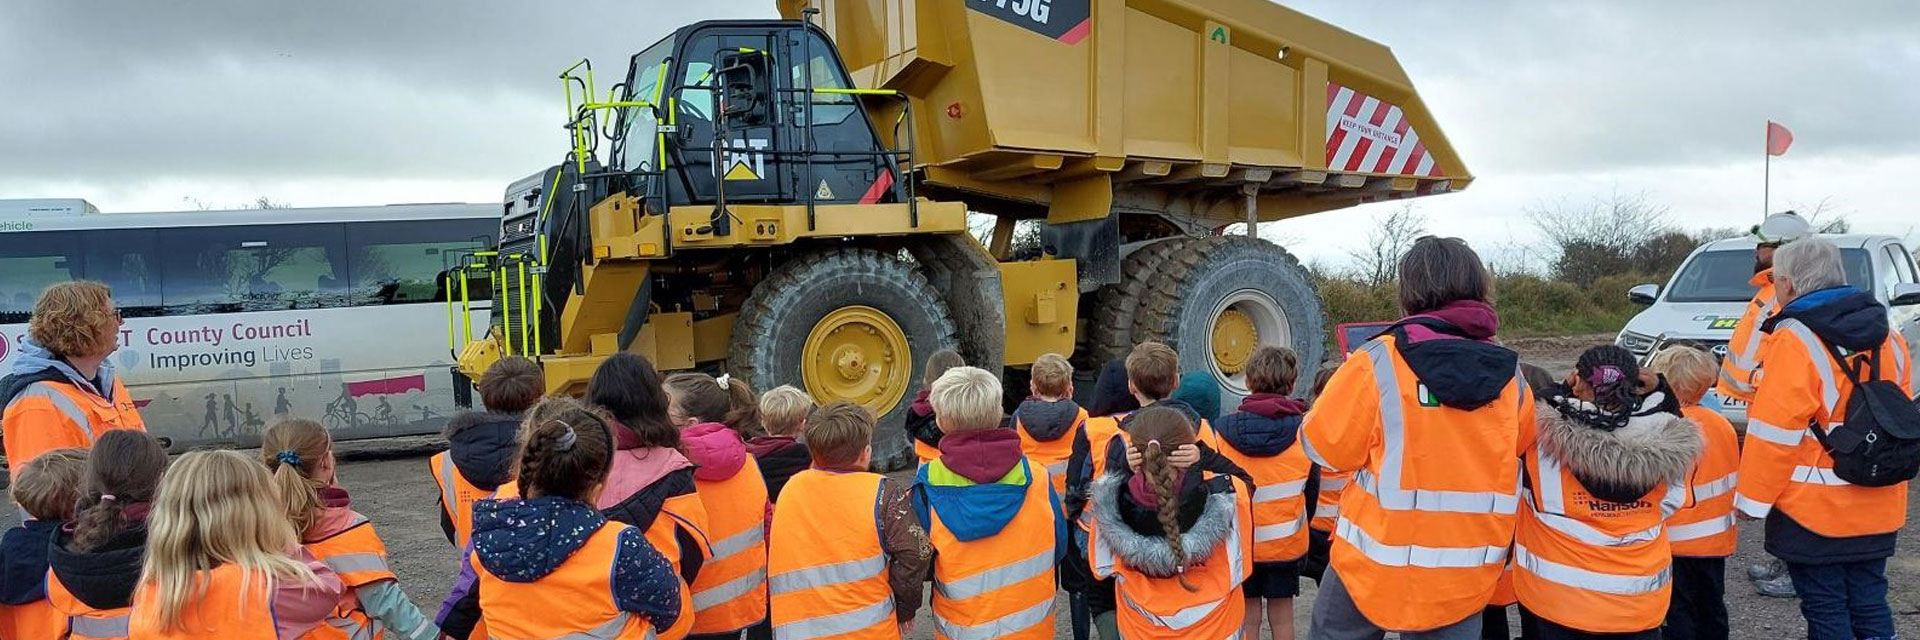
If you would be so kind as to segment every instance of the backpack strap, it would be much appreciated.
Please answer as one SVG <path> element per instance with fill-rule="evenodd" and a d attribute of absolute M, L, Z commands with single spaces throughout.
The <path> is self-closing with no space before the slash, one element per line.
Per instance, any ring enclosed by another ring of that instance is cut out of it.
<path fill-rule="evenodd" d="M 1837 347 L 1822 340 L 1823 345 L 1829 354 L 1856 387 L 1880 378 L 1881 366 L 1878 348 L 1862 352 L 1856 352 L 1855 356 L 1864 354 L 1863 361 L 1850 362 L 1850 358 Z"/>

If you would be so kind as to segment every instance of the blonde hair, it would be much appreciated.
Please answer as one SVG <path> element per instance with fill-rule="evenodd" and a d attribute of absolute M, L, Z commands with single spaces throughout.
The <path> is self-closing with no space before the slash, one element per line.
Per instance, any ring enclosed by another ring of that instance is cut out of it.
<path fill-rule="evenodd" d="M 1033 391 L 1037 394 L 1056 398 L 1067 394 L 1072 381 L 1073 367 L 1065 357 L 1055 353 L 1047 353 L 1042 355 L 1031 365 L 1030 374 Z"/>
<path fill-rule="evenodd" d="M 1687 405 L 1696 405 L 1715 382 L 1719 367 L 1715 359 L 1709 354 L 1697 348 L 1681 345 L 1675 345 L 1663 349 L 1653 355 L 1648 364 L 1648 368 L 1664 376 L 1682 404 Z"/>
<path fill-rule="evenodd" d="M 77 448 L 63 448 L 48 451 L 29 461 L 21 471 L 11 490 L 12 495 L 21 508 L 35 520 L 60 522 L 71 519 L 80 496 L 81 485 L 88 467 L 89 451 Z"/>
<path fill-rule="evenodd" d="M 277 583 L 321 584 L 310 568 L 286 554 L 299 544 L 299 536 L 285 517 L 265 469 L 237 452 L 221 450 L 190 452 L 171 465 L 160 484 L 148 522 L 148 538 L 138 590 L 149 593 L 158 606 L 154 614 L 166 630 L 181 629 L 184 610 L 205 595 L 211 570 L 233 564 L 242 571 L 242 593 L 251 592 L 250 580 L 263 578 L 270 589 Z"/>
<path fill-rule="evenodd" d="M 875 424 L 874 415 L 865 407 L 844 401 L 840 401 L 818 408 L 806 419 L 804 438 L 812 458 L 819 466 L 844 467 L 855 464 L 870 446 Z"/>
<path fill-rule="evenodd" d="M 940 428 L 947 433 L 984 430 L 1000 426 L 1003 415 L 1001 406 L 1003 391 L 999 380 L 985 370 L 974 367 L 964 366 L 951 369 L 939 377 L 931 386 L 929 400 Z"/>
<path fill-rule="evenodd" d="M 261 437 L 261 462 L 270 473 L 273 486 L 283 505 L 288 520 L 302 536 L 315 521 L 322 506 L 317 490 L 328 485 L 327 480 L 313 477 L 325 461 L 332 455 L 330 435 L 322 425 L 310 419 L 292 418 L 278 421 L 268 427 Z"/>
<path fill-rule="evenodd" d="M 803 391 L 791 385 L 784 385 L 768 391 L 760 397 L 759 403 L 763 425 L 770 434 L 777 435 L 790 435 L 804 423 L 808 413 L 815 407 L 811 397 Z"/>
<path fill-rule="evenodd" d="M 29 335 L 33 341 L 59 357 L 88 357 L 110 352 L 118 340 L 118 324 L 108 286 L 97 282 L 77 280 L 50 285 L 36 301 L 29 323 Z M 109 331 L 116 332 L 112 339 L 102 339 Z"/>

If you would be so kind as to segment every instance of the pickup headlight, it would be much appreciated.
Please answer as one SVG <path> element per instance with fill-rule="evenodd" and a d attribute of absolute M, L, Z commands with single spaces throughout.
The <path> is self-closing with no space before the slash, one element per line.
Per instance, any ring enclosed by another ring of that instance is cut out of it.
<path fill-rule="evenodd" d="M 1624 330 L 1617 339 L 1618 344 L 1636 355 L 1644 355 L 1652 350 L 1657 341 L 1655 337 Z"/>

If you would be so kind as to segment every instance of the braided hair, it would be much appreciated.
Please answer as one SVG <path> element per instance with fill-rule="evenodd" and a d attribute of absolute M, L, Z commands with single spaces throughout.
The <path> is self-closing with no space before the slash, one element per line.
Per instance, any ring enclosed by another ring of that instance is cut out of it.
<path fill-rule="evenodd" d="M 529 498 L 552 496 L 588 501 L 595 488 L 602 484 L 610 473 L 615 443 L 607 417 L 577 400 L 561 396 L 549 396 L 534 407 L 526 418 L 517 479 L 525 496 Z"/>
<path fill-rule="evenodd" d="M 1590 348 L 1581 354 L 1575 365 L 1576 384 L 1574 390 L 1577 396 L 1583 391 L 1590 391 L 1592 398 L 1587 401 L 1577 398 L 1556 398 L 1551 402 L 1562 414 L 1589 427 L 1610 431 L 1624 427 L 1638 407 L 1639 401 L 1636 390 L 1640 382 L 1640 367 L 1632 353 L 1619 346 L 1609 344 Z"/>
<path fill-rule="evenodd" d="M 1180 490 L 1185 470 L 1174 466 L 1168 459 L 1172 450 L 1197 441 L 1192 425 L 1181 411 L 1166 407 L 1150 407 L 1135 414 L 1130 421 L 1131 445 L 1139 451 L 1142 459 L 1138 471 L 1145 479 L 1157 502 L 1157 517 L 1178 570 L 1175 575 L 1179 584 L 1190 593 L 1199 589 L 1189 581 L 1184 572 L 1189 560 L 1178 521 Z"/>

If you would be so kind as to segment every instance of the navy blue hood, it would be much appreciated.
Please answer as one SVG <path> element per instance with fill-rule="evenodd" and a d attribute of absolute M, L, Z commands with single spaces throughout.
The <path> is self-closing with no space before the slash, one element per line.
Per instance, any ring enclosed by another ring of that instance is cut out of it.
<path fill-rule="evenodd" d="M 1243 404 L 1242 410 L 1224 416 L 1212 423 L 1215 430 L 1227 444 L 1242 453 L 1257 457 L 1267 457 L 1279 455 L 1294 444 L 1304 417 L 1299 412 L 1256 412 Z M 1251 405 L 1263 393 L 1248 398 Z"/>
<path fill-rule="evenodd" d="M 45 599 L 46 578 L 49 568 L 49 549 L 62 524 L 56 521 L 29 520 L 7 531 L 0 538 L 0 603 L 11 605 L 22 605 Z"/>
<path fill-rule="evenodd" d="M 558 568 L 608 521 L 588 503 L 557 497 L 540 497 L 531 499 L 498 501 L 484 500 L 475 503 L 472 542 L 476 556 L 486 571 L 506 581 L 524 583 L 539 580 Z"/>
<path fill-rule="evenodd" d="M 1806 293 L 1789 302 L 1781 311 L 1762 325 L 1763 330 L 1769 332 L 1781 321 L 1792 318 L 1804 324 L 1824 342 L 1851 351 L 1864 351 L 1877 349 L 1884 344 L 1890 333 L 1887 309 L 1869 294 L 1851 286 L 1842 286 Z"/>
<path fill-rule="evenodd" d="M 1127 376 L 1123 360 L 1116 359 L 1106 363 L 1099 373 L 1087 408 L 1090 416 L 1099 417 L 1132 411 L 1141 407 L 1136 399 L 1127 388 Z"/>
<path fill-rule="evenodd" d="M 1048 401 L 1035 398 L 1024 401 L 1013 414 L 1016 424 L 1032 438 L 1042 441 L 1055 441 L 1066 434 L 1079 416 L 1082 407 L 1070 399 L 1055 401 Z"/>
<path fill-rule="evenodd" d="M 491 490 L 511 479 L 514 459 L 519 448 L 519 429 L 522 415 L 517 414 L 486 412 L 468 412 L 456 416 L 450 420 L 445 431 L 449 444 L 449 457 L 463 477 L 470 483 L 482 489 Z"/>

